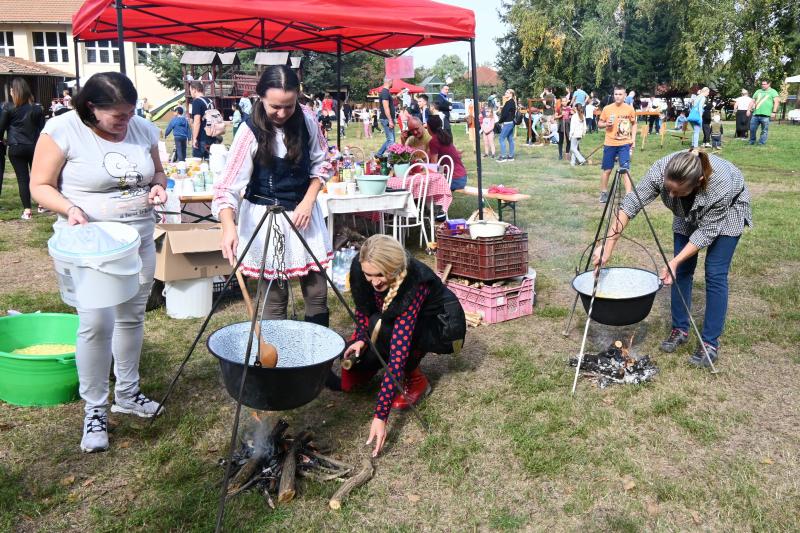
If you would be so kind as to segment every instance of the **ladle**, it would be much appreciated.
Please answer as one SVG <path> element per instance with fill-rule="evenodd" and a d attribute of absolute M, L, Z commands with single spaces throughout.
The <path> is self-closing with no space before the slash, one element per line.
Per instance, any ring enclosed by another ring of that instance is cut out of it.
<path fill-rule="evenodd" d="M 277 350 L 271 345 L 262 340 L 260 322 L 259 320 L 255 329 L 259 348 L 259 361 L 262 367 L 268 368 L 272 368 L 276 367 L 278 360 Z M 255 315 L 255 310 L 248 290 L 241 272 L 237 270 L 235 274 L 251 321 Z"/>

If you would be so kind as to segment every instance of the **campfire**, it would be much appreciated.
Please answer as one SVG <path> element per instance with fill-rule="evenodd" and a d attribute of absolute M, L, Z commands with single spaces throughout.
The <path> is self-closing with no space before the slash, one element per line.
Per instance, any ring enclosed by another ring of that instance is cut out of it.
<path fill-rule="evenodd" d="M 595 380 L 600 388 L 605 388 L 612 384 L 637 384 L 649 381 L 658 373 L 658 368 L 647 354 L 638 358 L 630 353 L 633 338 L 626 349 L 622 341 L 617 340 L 604 351 L 594 354 L 585 353 L 581 366 L 581 370 L 585 376 Z M 568 363 L 574 367 L 578 365 L 578 357 L 572 357 Z"/>
<path fill-rule="evenodd" d="M 337 481 L 343 483 L 328 503 L 332 509 L 339 509 L 342 502 L 352 490 L 366 483 L 373 476 L 373 466 L 371 460 L 365 459 L 359 471 L 354 474 L 355 467 L 324 454 L 327 450 L 321 449 L 314 441 L 314 434 L 306 429 L 293 436 L 288 433 L 289 423 L 280 418 L 270 430 L 266 421 L 253 410 L 252 417 L 253 431 L 247 431 L 238 448 L 233 452 L 231 477 L 228 488 L 228 498 L 233 497 L 247 490 L 255 490 L 262 494 L 268 506 L 275 510 L 274 495 L 279 503 L 288 503 L 295 497 L 297 490 L 297 476 L 321 482 Z M 218 464 L 224 468 L 228 466 L 226 459 L 220 459 Z"/>

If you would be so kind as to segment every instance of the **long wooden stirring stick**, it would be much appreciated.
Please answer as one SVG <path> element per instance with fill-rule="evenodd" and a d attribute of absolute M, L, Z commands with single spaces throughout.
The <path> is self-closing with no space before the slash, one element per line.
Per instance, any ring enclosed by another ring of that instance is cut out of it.
<path fill-rule="evenodd" d="M 259 349 L 259 361 L 263 367 L 270 368 L 276 367 L 278 361 L 277 350 L 262 339 L 261 334 L 261 323 L 259 319 L 257 322 L 256 333 Z M 248 290 L 241 272 L 237 270 L 235 274 L 249 315 L 252 320 L 256 313 Z"/>

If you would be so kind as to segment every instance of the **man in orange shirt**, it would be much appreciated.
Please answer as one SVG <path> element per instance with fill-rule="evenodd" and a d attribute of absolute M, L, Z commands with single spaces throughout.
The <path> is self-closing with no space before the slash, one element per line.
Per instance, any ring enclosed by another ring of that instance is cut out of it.
<path fill-rule="evenodd" d="M 605 128 L 605 136 L 602 166 L 600 202 L 605 204 L 608 199 L 608 183 L 610 174 L 614 167 L 615 159 L 619 159 L 619 168 L 624 169 L 630 169 L 630 158 L 635 146 L 636 130 L 636 113 L 633 107 L 624 103 L 626 92 L 625 88 L 621 86 L 614 86 L 614 103 L 604 107 L 600 115 L 598 123 L 598 128 Z M 630 192 L 633 188 L 629 177 L 627 173 L 622 175 L 626 192 Z"/>

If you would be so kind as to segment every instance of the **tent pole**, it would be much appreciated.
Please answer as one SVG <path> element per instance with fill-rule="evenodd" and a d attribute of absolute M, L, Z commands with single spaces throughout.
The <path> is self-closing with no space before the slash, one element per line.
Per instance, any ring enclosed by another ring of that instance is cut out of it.
<path fill-rule="evenodd" d="M 342 43 L 341 38 L 337 38 L 337 100 L 338 104 L 336 114 L 337 112 L 337 150 L 341 153 L 341 129 L 343 125 L 341 122 L 341 111 L 343 103 L 341 100 L 341 81 L 342 59 Z"/>
<path fill-rule="evenodd" d="M 473 99 L 473 123 L 475 131 L 475 149 L 477 176 L 478 200 L 479 220 L 483 220 L 483 199 L 482 176 L 481 143 L 481 138 L 479 133 L 478 106 L 479 104 L 476 65 L 475 44 L 475 38 L 469 39 L 470 47 L 470 62 Z"/>
<path fill-rule="evenodd" d="M 79 79 L 80 71 L 79 66 L 80 62 L 79 55 L 79 43 L 78 39 L 74 39 L 74 52 L 75 72 L 76 78 L 75 91 L 76 95 L 80 88 L 80 77 Z"/>
<path fill-rule="evenodd" d="M 115 6 L 117 17 L 117 34 L 120 72 L 123 74 L 127 74 L 126 69 L 126 64 L 124 50 L 124 39 L 123 16 L 123 7 L 122 0 L 115 0 Z"/>

